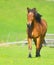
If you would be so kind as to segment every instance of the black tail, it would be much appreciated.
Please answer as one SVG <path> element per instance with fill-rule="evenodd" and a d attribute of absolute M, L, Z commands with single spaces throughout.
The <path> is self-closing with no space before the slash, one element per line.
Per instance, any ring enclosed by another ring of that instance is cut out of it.
<path fill-rule="evenodd" d="M 43 45 L 46 46 L 46 42 L 44 38 L 43 43 Z"/>

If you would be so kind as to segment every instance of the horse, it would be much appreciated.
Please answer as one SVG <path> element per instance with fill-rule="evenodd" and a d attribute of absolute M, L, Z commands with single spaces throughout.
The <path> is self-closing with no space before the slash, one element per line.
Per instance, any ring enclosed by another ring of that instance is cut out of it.
<path fill-rule="evenodd" d="M 45 36 L 47 31 L 47 24 L 45 20 L 41 18 L 43 16 L 41 15 L 37 12 L 36 8 L 32 8 L 31 10 L 31 8 L 27 8 L 27 35 L 28 47 L 29 53 L 28 57 L 32 58 L 30 57 L 32 57 L 31 53 L 32 49 L 32 38 L 35 44 L 36 52 L 35 53 L 35 57 L 40 57 L 41 55 L 40 56 L 40 51 L 42 47 L 42 43 L 43 44 L 45 40 Z"/>

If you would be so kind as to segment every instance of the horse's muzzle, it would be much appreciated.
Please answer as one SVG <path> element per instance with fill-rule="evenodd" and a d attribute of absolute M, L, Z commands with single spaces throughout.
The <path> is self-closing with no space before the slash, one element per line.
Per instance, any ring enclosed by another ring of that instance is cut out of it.
<path fill-rule="evenodd" d="M 31 24 L 27 24 L 27 26 L 30 30 L 31 27 Z"/>

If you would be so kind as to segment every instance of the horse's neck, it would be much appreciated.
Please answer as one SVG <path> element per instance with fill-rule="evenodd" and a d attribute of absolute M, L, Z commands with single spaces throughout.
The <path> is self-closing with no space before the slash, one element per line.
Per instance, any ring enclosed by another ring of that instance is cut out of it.
<path fill-rule="evenodd" d="M 39 24 L 35 19 L 34 22 L 34 27 L 38 26 Z"/>

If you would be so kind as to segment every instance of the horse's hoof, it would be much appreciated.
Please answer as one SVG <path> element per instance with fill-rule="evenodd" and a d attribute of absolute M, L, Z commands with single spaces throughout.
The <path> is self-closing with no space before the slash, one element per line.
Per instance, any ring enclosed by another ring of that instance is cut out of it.
<path fill-rule="evenodd" d="M 32 58 L 31 54 L 30 53 L 28 57 L 31 58 Z"/>
<path fill-rule="evenodd" d="M 40 55 L 36 55 L 36 57 L 40 57 Z"/>

